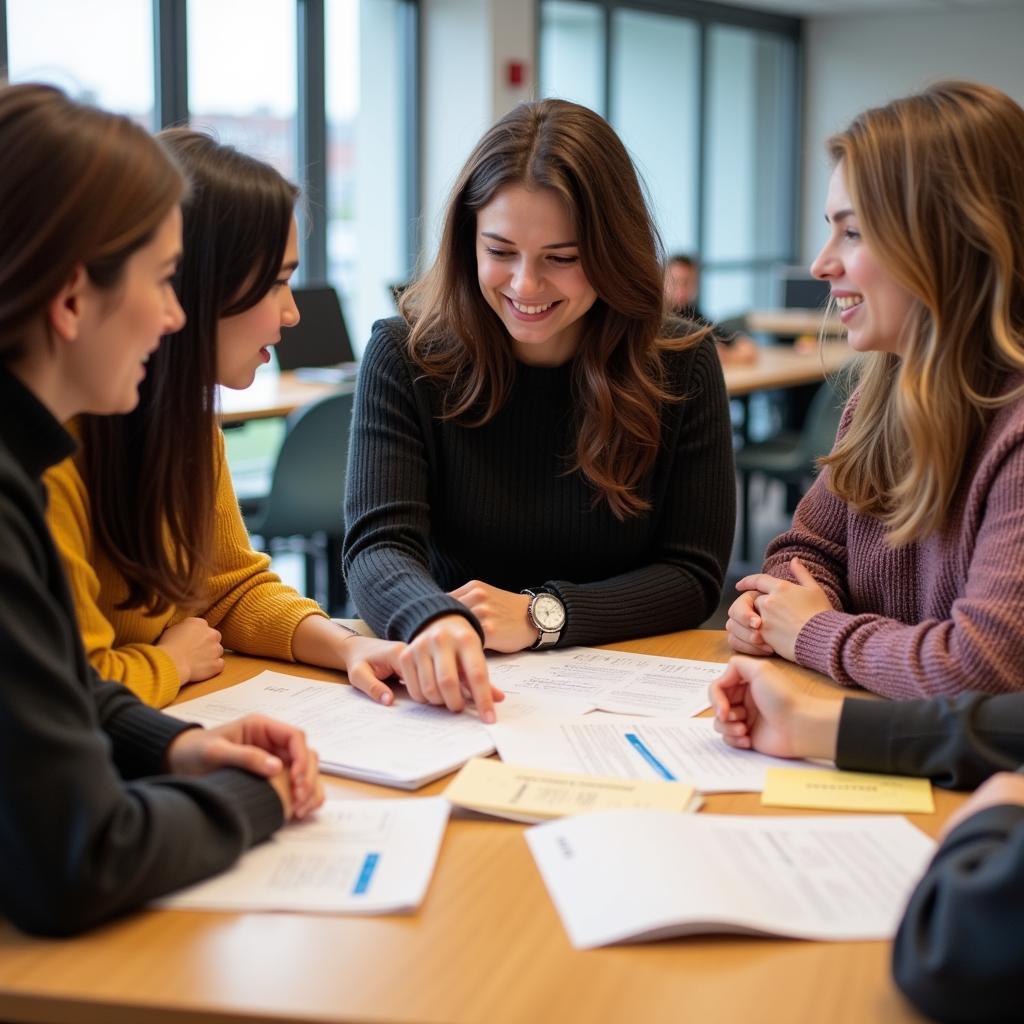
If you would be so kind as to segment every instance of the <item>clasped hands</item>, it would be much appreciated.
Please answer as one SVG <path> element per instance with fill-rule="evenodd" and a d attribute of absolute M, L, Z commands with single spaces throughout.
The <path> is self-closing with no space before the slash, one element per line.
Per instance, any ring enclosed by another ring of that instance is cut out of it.
<path fill-rule="evenodd" d="M 272 785 L 281 801 L 285 820 L 306 818 L 324 802 L 317 752 L 308 747 L 303 730 L 260 714 L 252 714 L 215 728 L 192 728 L 179 733 L 170 743 L 165 756 L 167 769 L 175 775 L 200 776 L 224 768 L 237 768 L 265 778 Z"/>
<path fill-rule="evenodd" d="M 730 646 L 741 654 L 754 655 L 778 655 L 791 661 L 795 661 L 795 647 L 798 633 L 814 615 L 833 609 L 828 596 L 801 561 L 794 557 L 789 564 L 795 583 L 763 573 L 743 577 L 736 585 L 741 595 L 730 607 L 726 628 Z"/>

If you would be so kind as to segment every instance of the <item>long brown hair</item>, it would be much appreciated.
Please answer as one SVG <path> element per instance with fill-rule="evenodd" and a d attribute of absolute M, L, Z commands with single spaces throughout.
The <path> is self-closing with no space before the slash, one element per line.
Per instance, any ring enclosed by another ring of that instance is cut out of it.
<path fill-rule="evenodd" d="M 217 468 L 214 461 L 217 326 L 219 319 L 244 312 L 264 298 L 278 276 L 284 256 L 298 190 L 273 168 L 206 135 L 186 129 L 170 129 L 156 137 L 187 173 L 191 191 L 183 210 L 183 258 L 175 285 L 188 319 L 183 329 L 166 339 L 150 360 L 136 410 L 125 416 L 83 418 L 82 433 L 85 471 L 97 539 L 117 570 L 127 581 L 128 593 L 120 607 L 141 607 L 159 614 L 172 604 L 192 608 L 203 602 L 210 570 Z"/>
<path fill-rule="evenodd" d="M 521 104 L 485 133 L 466 162 L 448 204 L 438 256 L 426 274 L 403 293 L 399 309 L 411 326 L 408 351 L 419 369 L 439 384 L 447 397 L 443 415 L 472 427 L 489 422 L 507 400 L 516 369 L 508 333 L 482 296 L 476 275 L 476 215 L 502 189 L 512 186 L 553 190 L 565 204 L 576 232 L 582 270 L 599 297 L 585 316 L 583 339 L 573 362 L 573 385 L 579 430 L 571 471 L 580 470 L 619 520 L 642 513 L 650 507 L 638 488 L 659 453 L 662 404 L 678 398 L 667 391 L 663 352 L 695 343 L 707 332 L 700 330 L 672 340 L 662 335 L 679 332 L 665 324 L 660 242 L 629 154 L 606 120 L 584 107 L 558 99 Z"/>
<path fill-rule="evenodd" d="M 3 247 L 0 263 L 0 361 L 7 362 L 24 354 L 28 334 L 45 321 L 46 306 L 71 278 L 76 266 L 83 265 L 94 286 L 114 291 L 118 287 L 127 258 L 150 241 L 156 229 L 181 198 L 184 182 L 174 164 L 145 131 L 127 118 L 76 103 L 53 87 L 33 84 L 0 87 L 0 235 Z"/>
<path fill-rule="evenodd" d="M 875 352 L 866 359 L 859 386 L 859 399 L 847 432 L 827 459 L 829 488 L 860 512 L 878 516 L 889 527 L 889 540 L 895 547 L 922 538 L 941 526 L 954 499 L 973 445 L 993 410 L 1024 396 L 1024 384 L 1007 390 L 1007 376 L 1024 369 L 1024 109 L 992 86 L 946 81 L 918 94 L 860 114 L 847 130 L 828 140 L 832 161 L 841 166 L 865 242 L 896 281 L 917 299 L 902 332 L 900 356 Z"/>

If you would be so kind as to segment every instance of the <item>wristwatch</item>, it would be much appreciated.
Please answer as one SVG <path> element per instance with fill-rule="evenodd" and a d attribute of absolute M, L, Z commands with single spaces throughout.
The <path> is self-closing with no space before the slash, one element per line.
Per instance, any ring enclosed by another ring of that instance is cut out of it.
<path fill-rule="evenodd" d="M 531 645 L 530 650 L 536 650 L 554 646 L 558 641 L 565 625 L 566 617 L 565 607 L 560 599 L 550 591 L 524 589 L 521 593 L 531 598 L 527 611 L 528 621 L 538 632 L 537 640 Z"/>

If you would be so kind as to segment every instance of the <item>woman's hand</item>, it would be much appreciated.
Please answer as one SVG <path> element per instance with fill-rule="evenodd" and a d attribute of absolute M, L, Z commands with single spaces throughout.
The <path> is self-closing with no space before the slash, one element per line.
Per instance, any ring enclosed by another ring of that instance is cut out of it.
<path fill-rule="evenodd" d="M 474 701 L 482 722 L 495 723 L 494 703 L 504 699 L 504 694 L 490 684 L 482 643 L 476 631 L 464 616 L 456 614 L 441 617 L 432 621 L 417 634 L 399 657 L 400 675 L 410 695 L 418 702 L 446 706 L 453 711 L 463 711 L 467 699 Z"/>
<path fill-rule="evenodd" d="M 194 728 L 181 732 L 171 743 L 166 752 L 167 768 L 174 774 L 200 776 L 224 767 L 239 768 L 268 779 L 281 797 L 286 820 L 304 818 L 322 804 L 324 797 L 319 775 L 317 753 L 307 746 L 304 731 L 262 715 L 253 714 L 211 729 Z"/>
<path fill-rule="evenodd" d="M 755 656 L 764 656 L 774 654 L 774 650 L 764 641 L 761 631 L 761 619 L 754 606 L 758 591 L 748 591 L 741 594 L 729 608 L 726 630 L 729 645 L 740 654 Z"/>
<path fill-rule="evenodd" d="M 530 647 L 537 639 L 537 629 L 529 622 L 528 613 L 531 598 L 527 595 L 508 592 L 477 580 L 471 580 L 452 592 L 451 596 L 463 604 L 474 613 L 484 632 L 484 645 L 487 649 L 503 653 L 513 653 Z"/>
<path fill-rule="evenodd" d="M 203 618 L 189 617 L 165 629 L 156 644 L 170 656 L 176 666 L 181 683 L 198 682 L 208 679 L 220 673 L 224 667 L 222 639 L 220 632 L 210 626 Z"/>
<path fill-rule="evenodd" d="M 791 758 L 812 757 L 834 759 L 842 701 L 809 697 L 788 680 L 777 665 L 746 657 L 733 657 L 729 662 L 723 675 L 709 686 L 709 698 L 715 718 L 715 728 L 729 745 L 742 749 L 752 749 L 768 755 Z"/>
<path fill-rule="evenodd" d="M 798 558 L 793 558 L 789 564 L 796 582 L 789 582 L 764 573 L 745 577 L 736 584 L 739 591 L 753 593 L 753 608 L 760 621 L 759 632 L 763 643 L 788 660 L 795 661 L 795 644 L 800 630 L 816 614 L 833 609 L 825 592 Z"/>
<path fill-rule="evenodd" d="M 956 827 L 975 814 L 989 807 L 1013 804 L 1024 805 L 1024 775 L 1013 772 L 1001 772 L 992 776 L 964 803 L 949 817 L 940 830 L 939 836 L 940 842 Z"/>
<path fill-rule="evenodd" d="M 407 648 L 407 644 L 357 635 L 345 636 L 342 642 L 342 650 L 349 683 L 378 703 L 390 705 L 394 702 L 393 691 L 384 681 L 390 678 L 402 676 L 401 657 Z"/>

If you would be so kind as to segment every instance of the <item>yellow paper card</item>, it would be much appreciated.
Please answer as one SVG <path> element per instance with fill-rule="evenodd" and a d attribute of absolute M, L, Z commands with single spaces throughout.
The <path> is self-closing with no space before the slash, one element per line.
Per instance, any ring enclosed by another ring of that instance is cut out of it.
<path fill-rule="evenodd" d="M 934 804 L 930 780 L 835 770 L 811 770 L 770 767 L 767 771 L 761 804 L 767 806 L 836 810 L 912 813 L 934 813 Z"/>
<path fill-rule="evenodd" d="M 539 822 L 570 815 L 602 810 L 628 808 L 646 808 L 683 812 L 697 809 L 702 801 L 694 788 L 684 783 L 595 777 L 582 774 L 540 771 L 521 767 L 490 759 L 473 759 L 466 763 L 442 794 L 453 805 L 477 812 L 524 822 Z"/>

